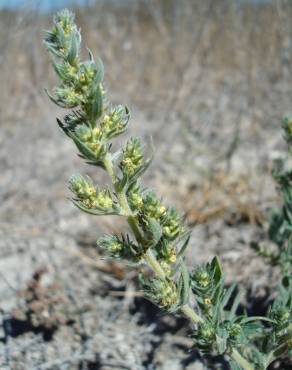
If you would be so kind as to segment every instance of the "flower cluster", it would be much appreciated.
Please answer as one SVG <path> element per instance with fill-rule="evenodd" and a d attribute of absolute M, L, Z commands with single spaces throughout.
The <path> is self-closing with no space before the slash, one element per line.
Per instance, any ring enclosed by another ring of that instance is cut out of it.
<path fill-rule="evenodd" d="M 218 259 L 213 259 L 212 263 L 207 263 L 206 266 L 199 266 L 193 270 L 191 277 L 191 287 L 193 292 L 197 297 L 197 301 L 199 306 L 206 316 L 212 317 L 214 313 L 213 309 L 216 303 L 216 299 L 218 299 L 218 288 L 223 286 L 222 276 L 221 269 Z"/>
<path fill-rule="evenodd" d="M 196 301 L 202 313 L 206 319 L 204 322 L 200 323 L 194 333 L 194 338 L 198 346 L 202 351 L 224 353 L 243 344 L 248 342 L 247 334 L 252 324 L 255 333 L 257 329 L 255 322 L 258 318 L 247 317 L 246 315 L 237 316 L 236 313 L 240 301 L 238 295 L 232 299 L 235 289 L 235 285 L 231 285 L 227 290 L 224 286 L 224 279 L 219 261 L 216 257 L 204 266 L 199 266 L 192 271 L 191 278 L 191 288 L 196 298 Z M 231 304 L 231 308 L 227 309 L 227 304 Z"/>
<path fill-rule="evenodd" d="M 129 177 L 133 176 L 133 175 L 136 171 L 140 169 L 143 163 L 143 153 L 141 143 L 139 139 L 137 138 L 131 138 L 126 144 L 125 148 L 123 150 L 122 159 L 120 163 L 120 167 L 123 174 Z"/>
<path fill-rule="evenodd" d="M 61 81 L 61 84 L 55 88 L 55 96 L 50 98 L 58 105 L 65 108 L 72 108 L 80 106 L 93 120 L 99 116 L 100 112 L 100 102 L 102 95 L 102 88 L 101 83 L 103 76 L 103 69 L 100 64 L 98 69 L 92 57 L 90 61 L 82 62 L 79 59 L 79 51 L 81 40 L 81 35 L 74 22 L 74 15 L 66 9 L 54 17 L 54 25 L 51 31 L 46 32 L 45 42 L 48 49 L 57 59 L 53 64 L 55 70 Z"/>
<path fill-rule="evenodd" d="M 130 116 L 128 109 L 128 108 L 121 105 L 118 105 L 118 106 L 110 108 L 106 114 L 105 114 L 101 120 L 100 125 L 103 133 L 105 137 L 109 140 L 123 133 L 127 128 L 128 123 Z"/>
<path fill-rule="evenodd" d="M 137 244 L 130 240 L 129 236 L 125 236 L 119 237 L 116 235 L 106 235 L 97 241 L 97 245 L 104 250 L 105 250 L 109 257 L 117 259 L 122 259 L 137 263 L 143 258 L 144 251 L 141 249 L 141 245 L 137 245 Z"/>
<path fill-rule="evenodd" d="M 168 311 L 173 310 L 178 307 L 179 301 L 179 296 L 176 284 L 170 280 L 158 278 L 152 278 L 147 280 L 141 279 L 144 291 L 145 297 L 152 301 L 156 304 L 161 308 Z"/>
<path fill-rule="evenodd" d="M 80 61 L 79 51 L 81 40 L 81 35 L 74 22 L 74 15 L 67 10 L 63 10 L 54 17 L 54 25 L 51 31 L 46 31 L 45 44 L 54 57 L 53 66 L 60 80 L 59 86 L 55 88 L 53 96 L 48 94 L 52 101 L 58 105 L 65 108 L 76 108 L 72 112 L 64 117 L 63 121 L 58 120 L 59 125 L 68 136 L 72 138 L 80 152 L 81 156 L 87 159 L 92 163 L 102 165 L 102 162 L 108 150 L 108 141 L 126 130 L 129 118 L 129 113 L 127 108 L 120 105 L 116 107 L 111 107 L 105 104 L 105 94 L 102 83 L 103 77 L 103 66 L 100 60 L 95 61 L 90 51 L 90 60 L 84 61 Z M 96 122 L 100 119 L 99 126 Z"/>
<path fill-rule="evenodd" d="M 46 32 L 45 39 L 46 46 L 49 51 L 54 55 L 66 61 L 71 65 L 77 62 L 78 53 L 81 41 L 81 36 L 79 32 L 75 23 L 75 19 L 74 14 L 65 9 L 54 16 L 54 24 L 51 30 Z"/>
<path fill-rule="evenodd" d="M 80 175 L 73 175 L 69 181 L 69 189 L 75 194 L 74 203 L 80 208 L 94 214 L 119 214 L 119 208 L 115 201 L 114 202 L 113 196 L 108 189 L 100 190 L 94 186 L 92 180 L 87 176 L 86 178 Z"/>
<path fill-rule="evenodd" d="M 132 212 L 140 212 L 142 208 L 144 205 L 144 201 L 141 188 L 140 187 L 138 183 L 134 183 L 134 185 L 128 190 L 127 195 L 128 200 L 130 208 L 131 208 Z"/>
<path fill-rule="evenodd" d="M 176 241 L 183 234 L 184 230 L 181 218 L 175 208 L 168 208 L 164 206 L 161 200 L 156 196 L 154 192 L 150 191 L 142 193 L 139 188 L 134 188 L 129 194 L 130 200 L 130 204 L 135 206 L 138 213 L 137 220 L 138 218 L 139 225 L 145 234 L 149 233 L 150 226 L 154 221 L 159 229 L 159 237 L 154 246 L 153 246 L 156 256 L 166 273 L 171 273 L 171 265 L 176 262 L 178 253 Z"/>

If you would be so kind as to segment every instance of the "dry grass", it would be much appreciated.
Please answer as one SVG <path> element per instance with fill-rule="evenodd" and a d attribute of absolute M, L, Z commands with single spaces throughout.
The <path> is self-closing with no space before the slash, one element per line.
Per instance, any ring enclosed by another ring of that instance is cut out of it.
<path fill-rule="evenodd" d="M 260 6 L 240 6 L 231 0 L 207 1 L 203 2 L 184 0 L 179 2 L 161 0 L 139 1 L 133 2 L 131 8 L 97 4 L 92 8 L 77 9 L 78 22 L 81 26 L 84 38 L 95 54 L 99 52 L 105 63 L 107 72 L 106 79 L 108 86 L 118 96 L 126 93 L 133 102 L 144 109 L 165 115 L 169 114 L 168 110 L 180 112 L 186 107 L 191 107 L 196 100 L 199 87 L 211 80 L 216 91 L 223 84 L 231 80 L 235 85 L 238 74 L 243 76 L 245 86 L 234 86 L 232 94 L 244 89 L 251 109 L 256 105 L 256 101 L 275 84 L 288 77 L 286 71 L 291 63 L 291 30 L 289 26 L 292 15 L 292 5 L 287 1 L 283 0 L 274 5 Z M 20 13 L 1 12 L 1 76 L 6 88 L 1 97 L 1 105 L 8 110 L 16 100 L 21 103 L 17 110 L 19 114 L 35 105 L 45 80 L 52 77 L 46 56 L 41 45 L 41 32 L 45 25 L 49 25 L 51 16 L 42 15 L 36 12 L 24 11 Z"/>
<path fill-rule="evenodd" d="M 234 225 L 241 222 L 245 222 L 262 225 L 265 221 L 265 217 L 259 206 L 259 202 L 255 199 L 257 193 L 253 187 L 250 180 L 247 176 L 240 175 L 236 176 L 230 174 L 223 171 L 214 174 L 211 179 L 204 179 L 200 187 L 191 186 L 186 201 L 189 204 L 193 204 L 187 214 L 187 219 L 191 225 L 206 223 L 217 218 L 224 219 L 228 225 Z"/>

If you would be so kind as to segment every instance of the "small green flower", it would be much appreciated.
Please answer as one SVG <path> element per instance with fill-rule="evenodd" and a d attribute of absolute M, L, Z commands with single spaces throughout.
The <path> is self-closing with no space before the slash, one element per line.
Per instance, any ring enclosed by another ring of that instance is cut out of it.
<path fill-rule="evenodd" d="M 175 247 L 171 247 L 170 249 L 169 247 L 168 253 L 165 257 L 167 262 L 170 264 L 172 264 L 176 262 L 177 256 L 176 250 Z"/>
<path fill-rule="evenodd" d="M 77 136 L 90 150 L 95 157 L 98 158 L 102 159 L 105 154 L 107 148 L 105 143 L 104 142 L 103 134 L 100 128 L 96 127 L 92 128 L 85 124 L 81 124 L 76 127 L 75 132 Z"/>
<path fill-rule="evenodd" d="M 176 252 L 174 248 L 172 248 L 168 253 L 163 255 L 162 257 L 161 253 L 158 258 L 158 260 L 161 266 L 165 272 L 168 277 L 171 274 L 172 270 L 172 265 L 177 261 L 177 257 Z"/>
<path fill-rule="evenodd" d="M 142 280 L 144 292 L 146 298 L 152 301 L 160 307 L 166 310 L 171 310 L 178 306 L 179 302 L 179 297 L 176 284 L 172 280 L 156 278 L 152 278 L 147 280 Z"/>
<path fill-rule="evenodd" d="M 200 288 L 205 289 L 210 285 L 211 281 L 209 273 L 207 272 L 205 268 L 200 266 L 201 267 L 199 267 L 193 271 L 192 275 L 192 279 L 193 281 L 199 289 Z"/>
<path fill-rule="evenodd" d="M 170 244 L 170 243 L 167 239 L 163 238 L 161 238 L 159 242 L 155 247 L 155 248 L 157 255 L 158 260 L 159 258 L 160 263 L 162 263 L 166 266 L 167 264 L 168 268 L 177 261 L 177 251 L 175 246 Z"/>
<path fill-rule="evenodd" d="M 76 134 L 83 142 L 90 143 L 92 139 L 92 129 L 86 125 L 84 124 L 80 124 L 82 125 L 78 125 L 75 131 Z"/>
<path fill-rule="evenodd" d="M 78 198 L 82 200 L 83 199 L 94 199 L 96 196 L 96 189 L 93 185 L 92 180 L 88 177 L 84 177 L 80 175 L 74 175 L 70 178 L 69 183 L 69 189 L 74 193 L 75 193 Z"/>
<path fill-rule="evenodd" d="M 112 196 L 109 190 L 107 188 L 106 190 L 102 190 L 97 193 L 96 199 L 94 203 L 95 207 L 101 208 L 107 210 L 107 209 L 111 209 L 113 206 L 113 201 Z"/>
<path fill-rule="evenodd" d="M 68 108 L 72 108 L 77 106 L 81 104 L 82 100 L 82 95 L 76 91 L 74 87 L 57 87 L 55 90 L 55 95 L 58 102 L 59 103 Z"/>
<path fill-rule="evenodd" d="M 163 215 L 165 214 L 166 210 L 166 208 L 162 205 L 161 201 L 157 198 L 154 192 L 148 192 L 143 198 L 143 206 L 141 212 L 142 217 L 147 218 L 153 218 L 157 220 L 160 220 Z"/>
<path fill-rule="evenodd" d="M 162 218 L 163 232 L 164 237 L 165 237 L 170 240 L 174 240 L 183 230 L 181 222 L 181 219 L 177 212 L 175 208 L 170 208 L 168 209 L 167 209 Z"/>
<path fill-rule="evenodd" d="M 89 84 L 92 82 L 96 72 L 95 68 L 93 63 L 89 62 L 91 63 L 84 63 L 80 64 L 79 72 L 78 75 L 78 79 L 81 85 Z"/>
<path fill-rule="evenodd" d="M 131 139 L 127 141 L 125 148 L 123 150 L 122 161 L 121 159 L 120 166 L 122 172 L 130 177 L 131 176 L 142 166 L 143 162 L 143 153 L 141 143 L 139 139 L 137 138 L 131 138 Z"/>
<path fill-rule="evenodd" d="M 125 131 L 127 127 L 129 119 L 129 112 L 127 108 L 121 105 L 116 106 L 118 107 L 111 108 L 107 114 L 105 114 L 101 121 L 100 125 L 103 132 L 106 138 L 109 139 L 113 138 L 119 135 Z M 127 155 L 132 156 L 133 154 L 128 151 Z"/>
<path fill-rule="evenodd" d="M 203 300 L 204 305 L 207 307 L 211 307 L 212 305 L 212 299 L 209 297 L 205 297 Z"/>
<path fill-rule="evenodd" d="M 54 16 L 54 23 L 57 24 L 58 24 L 63 28 L 64 32 L 68 33 L 70 32 L 76 27 L 75 22 L 75 18 L 74 14 L 67 9 L 64 9 L 56 14 L 56 16 Z"/>
<path fill-rule="evenodd" d="M 45 43 L 50 52 L 51 52 L 58 57 L 63 58 L 70 62 L 72 65 L 76 62 L 76 58 L 79 47 L 80 46 L 81 38 L 80 34 L 74 21 L 75 18 L 73 13 L 72 13 L 66 9 L 56 14 L 54 18 L 54 25 L 51 30 L 46 32 Z"/>
<path fill-rule="evenodd" d="M 91 209 L 97 209 L 110 212 L 112 211 L 115 205 L 113 199 L 111 192 L 107 189 L 103 190 L 99 190 L 93 185 L 92 180 L 88 177 L 85 178 L 80 175 L 75 175 L 70 178 L 69 183 L 69 189 L 76 195 L 77 201 L 81 202 L 86 208 Z"/>
<path fill-rule="evenodd" d="M 200 323 L 197 328 L 194 332 L 193 337 L 195 340 L 197 346 L 204 352 L 209 353 L 207 352 L 212 352 L 216 344 L 216 331 L 213 324 L 211 322 L 205 321 L 201 323 Z"/>
<path fill-rule="evenodd" d="M 128 236 L 120 238 L 116 235 L 107 235 L 97 240 L 97 246 L 103 249 L 108 253 L 109 257 L 117 259 L 124 259 L 133 262 L 138 262 L 142 259 L 142 254 L 139 246 L 138 246 L 130 240 Z"/>
<path fill-rule="evenodd" d="M 215 333 L 214 329 L 212 325 L 206 322 L 206 323 L 201 324 L 198 329 L 200 334 L 204 340 L 209 341 L 215 340 L 214 339 Z"/>
<path fill-rule="evenodd" d="M 281 327 L 289 324 L 289 320 L 290 320 L 292 315 L 290 311 L 285 307 L 277 307 L 272 310 L 269 317 L 275 321 L 277 326 Z"/>
<path fill-rule="evenodd" d="M 159 260 L 160 264 L 160 265 L 167 276 L 170 276 L 172 271 L 171 266 L 168 262 L 163 260 Z"/>
<path fill-rule="evenodd" d="M 231 340 L 236 340 L 240 335 L 242 333 L 242 329 L 240 325 L 235 323 L 232 323 L 228 328 L 228 330 L 229 336 Z"/>
<path fill-rule="evenodd" d="M 77 66 L 73 66 L 67 61 L 65 61 L 62 63 L 53 62 L 53 66 L 56 72 L 60 78 L 64 83 L 67 86 L 75 87 L 78 80 L 78 70 Z"/>
<path fill-rule="evenodd" d="M 136 184 L 130 188 L 127 194 L 127 198 L 130 206 L 133 211 L 137 211 L 139 212 L 142 208 L 144 203 L 142 193 L 140 187 Z"/>

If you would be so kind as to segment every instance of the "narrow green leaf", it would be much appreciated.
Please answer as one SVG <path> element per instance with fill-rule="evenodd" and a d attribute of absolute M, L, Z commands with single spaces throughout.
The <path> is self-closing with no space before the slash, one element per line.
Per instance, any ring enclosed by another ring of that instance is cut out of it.
<path fill-rule="evenodd" d="M 211 268 L 214 274 L 214 279 L 217 284 L 221 279 L 222 277 L 222 270 L 221 266 L 220 261 L 216 255 L 211 262 Z"/>
<path fill-rule="evenodd" d="M 154 247 L 159 241 L 162 235 L 162 228 L 159 222 L 152 218 L 148 218 L 150 219 L 147 219 L 147 227 L 149 232 L 147 236 L 147 242 L 148 242 L 150 247 Z"/>
<path fill-rule="evenodd" d="M 94 81 L 95 84 L 100 85 L 98 84 L 102 83 L 104 76 L 104 66 L 102 60 L 99 58 L 97 58 L 96 65 L 96 73 Z"/>
<path fill-rule="evenodd" d="M 78 47 L 79 47 L 77 38 L 75 34 L 76 33 L 72 33 L 70 39 L 70 45 L 67 57 L 68 62 L 72 65 L 74 65 L 75 64 L 78 51 Z"/>

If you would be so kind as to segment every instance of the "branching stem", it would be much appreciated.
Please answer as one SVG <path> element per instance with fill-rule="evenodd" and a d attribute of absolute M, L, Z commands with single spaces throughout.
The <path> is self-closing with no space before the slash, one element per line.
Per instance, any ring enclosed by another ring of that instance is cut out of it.
<path fill-rule="evenodd" d="M 144 257 L 147 263 L 155 273 L 157 276 L 163 279 L 165 279 L 166 276 L 165 273 L 161 267 L 159 263 L 153 254 L 151 250 L 152 249 L 148 249 Z"/>
<path fill-rule="evenodd" d="M 236 349 L 232 349 L 230 356 L 236 363 L 242 367 L 242 369 L 247 370 L 254 370 L 254 367 L 244 358 L 241 355 Z"/>
<path fill-rule="evenodd" d="M 181 307 L 181 311 L 183 312 L 185 316 L 189 318 L 191 321 L 192 322 L 196 324 L 198 323 L 202 323 L 204 321 L 191 307 L 187 304 L 186 304 Z"/>

